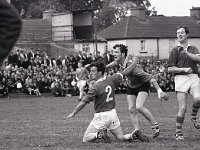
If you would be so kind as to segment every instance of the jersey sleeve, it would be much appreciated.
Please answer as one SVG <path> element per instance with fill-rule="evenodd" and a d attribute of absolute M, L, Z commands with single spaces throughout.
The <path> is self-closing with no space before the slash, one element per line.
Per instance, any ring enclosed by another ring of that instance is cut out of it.
<path fill-rule="evenodd" d="M 115 75 L 111 76 L 111 78 L 115 84 L 115 86 L 119 86 L 121 82 L 122 84 L 123 80 L 123 75 L 120 73 L 116 73 Z"/>
<path fill-rule="evenodd" d="M 194 47 L 194 54 L 199 55 L 200 55 L 200 53 L 197 47 Z"/>
<path fill-rule="evenodd" d="M 84 102 L 89 103 L 92 101 L 94 101 L 97 95 L 98 95 L 98 91 L 94 88 L 96 87 L 91 87 L 93 88 L 90 88 L 87 94 L 83 100 Z"/>
<path fill-rule="evenodd" d="M 170 53 L 169 58 L 168 67 L 171 67 L 176 66 L 177 56 L 177 47 L 174 47 Z"/>

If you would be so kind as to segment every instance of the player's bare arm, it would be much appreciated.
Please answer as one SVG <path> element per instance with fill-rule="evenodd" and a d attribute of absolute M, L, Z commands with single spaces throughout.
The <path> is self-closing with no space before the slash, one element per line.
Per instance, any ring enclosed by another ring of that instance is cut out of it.
<path fill-rule="evenodd" d="M 192 69 L 190 68 L 180 68 L 173 66 L 172 67 L 168 67 L 168 72 L 173 73 L 192 73 Z"/>
<path fill-rule="evenodd" d="M 189 52 L 186 51 L 185 54 L 191 59 L 196 62 L 200 62 L 200 54 L 193 54 Z"/>
<path fill-rule="evenodd" d="M 73 112 L 69 114 L 67 118 L 72 118 L 73 117 L 87 105 L 88 104 L 84 101 L 80 101 L 78 105 L 76 107 Z"/>
<path fill-rule="evenodd" d="M 163 101 L 161 100 L 163 100 L 167 101 L 169 98 L 168 94 L 162 91 L 162 90 L 158 84 L 155 78 L 152 78 L 150 81 L 150 82 L 154 87 L 157 91 L 159 100 Z"/>
<path fill-rule="evenodd" d="M 116 61 L 111 62 L 110 64 L 106 65 L 106 69 L 110 69 L 115 67 L 119 65 L 120 64 Z"/>

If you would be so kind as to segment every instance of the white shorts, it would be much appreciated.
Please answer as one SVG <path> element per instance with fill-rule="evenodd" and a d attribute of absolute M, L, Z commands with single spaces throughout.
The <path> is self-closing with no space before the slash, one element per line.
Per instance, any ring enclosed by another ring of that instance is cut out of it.
<path fill-rule="evenodd" d="M 190 89 L 200 84 L 200 80 L 197 74 L 190 74 L 186 75 L 176 75 L 175 78 L 175 91 L 179 92 L 183 92 L 186 93 L 190 92 Z"/>
<path fill-rule="evenodd" d="M 77 86 L 80 90 L 81 87 L 85 87 L 86 85 L 86 80 L 80 80 L 77 82 Z"/>
<path fill-rule="evenodd" d="M 120 126 L 120 122 L 117 114 L 115 109 L 112 109 L 112 110 L 104 112 L 96 113 L 95 112 L 94 117 L 92 121 L 91 121 L 89 126 L 93 125 L 96 129 L 100 129 L 107 128 L 108 130 L 112 130 L 115 129 Z"/>

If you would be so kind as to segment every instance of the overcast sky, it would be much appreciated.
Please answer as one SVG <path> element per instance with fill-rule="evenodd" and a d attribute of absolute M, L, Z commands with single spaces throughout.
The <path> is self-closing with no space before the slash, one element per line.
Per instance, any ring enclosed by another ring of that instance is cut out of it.
<path fill-rule="evenodd" d="M 200 7 L 200 0 L 150 0 L 152 7 L 155 7 L 158 15 L 161 14 L 167 16 L 189 16 L 190 14 L 190 9 L 193 7 L 191 6 Z"/>

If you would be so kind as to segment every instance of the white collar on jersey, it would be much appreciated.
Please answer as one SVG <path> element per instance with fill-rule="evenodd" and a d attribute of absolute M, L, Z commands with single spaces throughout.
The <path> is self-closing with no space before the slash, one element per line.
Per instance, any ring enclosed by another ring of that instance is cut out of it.
<path fill-rule="evenodd" d="M 177 46 L 185 48 L 179 43 L 178 42 Z M 191 46 L 188 42 L 187 48 L 186 46 L 186 51 L 187 51 L 189 46 Z"/>
<path fill-rule="evenodd" d="M 106 76 L 105 76 L 101 78 L 96 81 L 95 83 L 97 83 L 106 79 Z"/>

